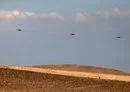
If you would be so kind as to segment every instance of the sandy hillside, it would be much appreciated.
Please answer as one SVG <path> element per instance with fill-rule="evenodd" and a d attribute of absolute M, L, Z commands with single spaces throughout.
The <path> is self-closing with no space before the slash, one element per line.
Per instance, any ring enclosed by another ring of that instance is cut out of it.
<path fill-rule="evenodd" d="M 90 66 L 78 65 L 68 64 L 65 64 L 61 65 L 43 65 L 31 66 L 33 67 L 47 69 L 61 70 L 72 71 L 84 72 L 97 73 L 111 74 L 122 75 L 130 75 L 130 73 L 128 73 L 118 70 L 106 68 L 98 67 Z"/>
<path fill-rule="evenodd" d="M 125 81 L 105 80 L 93 78 L 81 77 L 77 77 L 72 75 L 70 76 L 58 74 L 52 74 L 51 72 L 49 73 L 50 68 L 49 70 L 44 69 L 43 71 L 45 72 L 40 72 L 39 73 L 37 68 L 35 68 L 24 67 L 10 66 L 1 66 L 0 69 L 0 92 L 129 92 L 130 90 L 130 82 L 126 81 Z M 34 69 L 35 69 L 38 71 L 32 70 Z M 40 67 L 40 71 L 42 71 L 41 69 Z"/>

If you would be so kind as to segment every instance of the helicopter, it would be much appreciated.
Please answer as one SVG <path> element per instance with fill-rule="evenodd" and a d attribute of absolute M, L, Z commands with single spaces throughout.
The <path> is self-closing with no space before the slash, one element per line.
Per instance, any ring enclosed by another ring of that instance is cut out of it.
<path fill-rule="evenodd" d="M 122 37 L 118 36 L 114 38 L 120 39 Z"/>
<path fill-rule="evenodd" d="M 75 36 L 73 35 L 77 35 L 74 33 L 70 33 L 70 35 Z"/>
<path fill-rule="evenodd" d="M 22 29 L 17 29 L 17 31 L 22 31 Z"/>

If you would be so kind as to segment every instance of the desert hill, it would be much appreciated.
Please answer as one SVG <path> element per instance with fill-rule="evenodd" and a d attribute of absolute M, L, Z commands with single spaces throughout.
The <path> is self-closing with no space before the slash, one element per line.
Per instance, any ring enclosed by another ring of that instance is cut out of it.
<path fill-rule="evenodd" d="M 62 70 L 71 71 L 84 72 L 97 73 L 110 74 L 125 75 L 130 75 L 130 74 L 119 70 L 106 68 L 101 67 L 87 66 L 83 65 L 69 64 L 64 64 L 62 65 L 41 65 L 31 66 L 33 67 L 47 69 Z"/>
<path fill-rule="evenodd" d="M 72 76 L 54 74 L 43 72 L 31 71 L 36 68 L 31 68 L 33 69 L 27 67 L 13 66 L 0 66 L 0 92 L 129 92 L 130 90 L 130 82 L 126 81 L 108 80 L 92 78 L 78 77 L 72 75 Z M 36 69 L 38 70 L 37 67 Z M 29 69 L 31 70 L 26 70 Z M 40 69 L 41 71 L 41 68 Z"/>

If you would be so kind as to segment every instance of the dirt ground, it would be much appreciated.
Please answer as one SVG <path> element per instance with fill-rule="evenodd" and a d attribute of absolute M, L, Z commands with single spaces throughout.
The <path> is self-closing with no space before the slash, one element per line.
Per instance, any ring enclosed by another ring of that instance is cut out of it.
<path fill-rule="evenodd" d="M 45 69 L 50 69 L 61 70 L 74 71 L 83 72 L 98 73 L 110 74 L 123 75 L 130 75 L 130 74 L 119 70 L 106 68 L 98 67 L 90 66 L 80 65 L 68 64 L 65 64 L 61 65 L 43 65 L 31 66 L 33 67 Z"/>
<path fill-rule="evenodd" d="M 57 75 L 43 73 L 39 73 L 27 71 L 14 70 L 12 69 L 0 68 L 0 92 L 130 92 L 130 82 L 113 81 L 107 80 L 96 79 L 86 78 L 82 78 L 69 76 Z"/>

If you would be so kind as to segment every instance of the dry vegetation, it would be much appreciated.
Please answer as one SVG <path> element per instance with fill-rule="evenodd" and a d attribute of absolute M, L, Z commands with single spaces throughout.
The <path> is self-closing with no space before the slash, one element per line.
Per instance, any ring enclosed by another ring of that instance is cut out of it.
<path fill-rule="evenodd" d="M 72 71 L 84 72 L 97 73 L 111 74 L 122 75 L 130 75 L 129 73 L 125 73 L 125 72 L 113 69 L 99 67 L 87 66 L 79 65 L 75 65 L 66 64 L 62 65 L 43 65 L 31 66 L 33 67 L 47 69 L 61 70 Z"/>
<path fill-rule="evenodd" d="M 23 71 L 10 69 L 6 68 L 0 68 L 0 92 L 130 92 L 130 82 L 111 81 L 109 80 L 94 79 L 86 78 L 72 77 L 68 76 L 56 75 L 43 73 L 39 73 L 27 71 Z"/>

